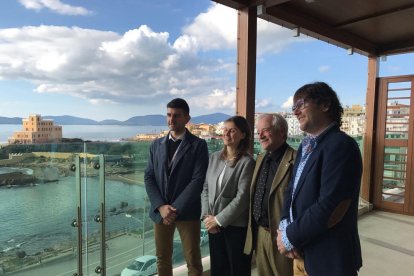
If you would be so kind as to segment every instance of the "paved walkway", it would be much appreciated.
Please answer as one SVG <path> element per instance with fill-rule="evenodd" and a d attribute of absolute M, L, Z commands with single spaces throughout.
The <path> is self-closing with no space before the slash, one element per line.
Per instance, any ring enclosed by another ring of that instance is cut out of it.
<path fill-rule="evenodd" d="M 363 258 L 363 266 L 360 272 L 360 276 L 375 276 L 379 275 L 384 276 L 414 275 L 414 216 L 409 216 L 377 211 L 372 211 L 360 217 L 359 222 L 359 230 L 362 248 Z"/>
<path fill-rule="evenodd" d="M 377 211 L 371 211 L 361 216 L 358 223 L 363 257 L 363 266 L 360 271 L 359 276 L 407 276 L 414 275 L 414 216 L 408 216 L 385 212 Z M 253 269 L 252 276 L 256 276 L 257 272 Z"/>
<path fill-rule="evenodd" d="M 360 216 L 358 221 L 360 238 L 361 242 L 363 259 L 363 266 L 360 271 L 359 276 L 409 276 L 414 275 L 414 216 L 408 216 L 386 212 L 378 211 L 371 211 Z M 186 275 L 185 267 L 179 269 L 181 270 L 176 270 L 174 274 L 176 276 Z M 209 262 L 205 259 L 204 266 L 206 270 L 209 266 Z M 257 276 L 257 271 L 253 268 L 251 276 Z M 209 275 L 208 270 L 204 274 L 205 276 Z"/>

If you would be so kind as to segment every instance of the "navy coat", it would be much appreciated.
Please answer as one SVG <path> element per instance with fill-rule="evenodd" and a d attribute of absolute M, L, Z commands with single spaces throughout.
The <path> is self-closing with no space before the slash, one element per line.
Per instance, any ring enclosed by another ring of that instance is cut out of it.
<path fill-rule="evenodd" d="M 362 264 L 361 250 L 357 224 L 359 195 L 362 172 L 362 160 L 360 151 L 355 140 L 339 130 L 339 126 L 334 126 L 318 138 L 318 144 L 310 156 L 305 166 L 292 199 L 292 188 L 302 152 L 302 146 L 299 147 L 294 169 L 294 175 L 285 196 L 285 200 L 282 217 L 289 220 L 289 209 L 292 204 L 293 221 L 286 229 L 287 236 L 290 241 L 304 255 L 305 269 L 309 276 L 349 276 L 356 275 Z"/>
<path fill-rule="evenodd" d="M 177 220 L 199 220 L 201 212 L 201 200 L 200 195 L 202 191 L 208 164 L 208 151 L 206 141 L 195 136 L 186 129 L 186 134 L 173 161 L 170 173 L 168 176 L 168 154 L 167 143 L 168 135 L 162 138 L 157 139 L 151 144 L 148 162 L 144 177 L 146 190 L 151 204 L 149 215 L 152 220 L 156 223 L 163 221 L 158 209 L 162 205 L 171 205 L 177 209 L 178 215 Z M 169 188 L 170 198 L 167 198 L 167 190 Z"/>

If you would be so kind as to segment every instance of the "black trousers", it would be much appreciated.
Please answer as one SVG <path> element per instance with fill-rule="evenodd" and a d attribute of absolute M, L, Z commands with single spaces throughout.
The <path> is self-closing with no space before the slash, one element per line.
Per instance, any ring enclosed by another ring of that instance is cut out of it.
<path fill-rule="evenodd" d="M 228 226 L 227 228 L 222 228 L 220 232 L 216 234 L 209 234 L 210 261 L 211 263 L 211 276 L 251 276 L 251 255 L 245 255 L 243 252 L 247 230 L 247 227 L 242 227 Z"/>

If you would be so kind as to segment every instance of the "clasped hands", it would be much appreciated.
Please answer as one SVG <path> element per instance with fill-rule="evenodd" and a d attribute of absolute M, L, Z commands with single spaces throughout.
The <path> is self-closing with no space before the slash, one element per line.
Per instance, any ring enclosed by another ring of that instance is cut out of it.
<path fill-rule="evenodd" d="M 277 246 L 280 253 L 281 254 L 289 258 L 294 259 L 302 259 L 301 255 L 299 253 L 295 248 L 289 251 L 286 249 L 283 243 L 282 238 L 282 234 L 281 230 L 277 230 Z"/>
<path fill-rule="evenodd" d="M 203 221 L 206 228 L 210 234 L 215 234 L 219 232 L 220 232 L 220 228 L 216 221 L 215 216 L 210 215 L 206 215 Z"/>
<path fill-rule="evenodd" d="M 158 208 L 158 209 L 161 215 L 163 224 L 168 225 L 173 225 L 177 217 L 178 216 L 177 211 L 173 206 L 169 205 L 163 205 Z"/>

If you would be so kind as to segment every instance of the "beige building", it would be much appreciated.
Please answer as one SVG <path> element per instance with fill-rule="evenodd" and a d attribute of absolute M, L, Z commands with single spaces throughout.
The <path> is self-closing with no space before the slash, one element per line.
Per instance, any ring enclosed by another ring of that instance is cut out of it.
<path fill-rule="evenodd" d="M 151 141 L 164 136 L 161 132 L 160 134 L 138 134 L 131 140 L 138 141 Z"/>
<path fill-rule="evenodd" d="M 351 136 L 359 136 L 363 135 L 365 127 L 365 109 L 363 106 L 359 105 L 352 105 L 352 107 L 348 107 L 344 108 L 344 113 L 342 117 L 342 122 L 341 129 L 346 133 Z"/>
<path fill-rule="evenodd" d="M 190 122 L 187 126 L 188 130 L 193 134 L 197 136 L 205 136 L 214 135 L 215 133 L 215 127 L 212 125 L 203 123 L 197 124 L 192 124 Z"/>
<path fill-rule="evenodd" d="M 36 144 L 41 143 L 60 142 L 62 139 L 62 126 L 54 125 L 53 120 L 43 119 L 42 120 L 41 115 L 35 114 L 37 115 L 30 115 L 29 118 L 22 119 L 23 126 L 23 130 L 14 133 L 13 136 L 8 139 L 9 144 Z"/>

